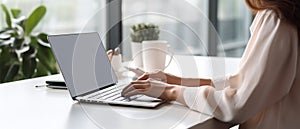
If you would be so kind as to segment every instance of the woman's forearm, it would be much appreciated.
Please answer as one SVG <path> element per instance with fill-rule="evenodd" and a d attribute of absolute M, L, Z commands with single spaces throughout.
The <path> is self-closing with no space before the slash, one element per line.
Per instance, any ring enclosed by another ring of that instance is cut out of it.
<path fill-rule="evenodd" d="M 186 86 L 192 87 L 196 87 L 206 85 L 212 85 L 212 83 L 211 79 L 195 78 L 182 78 L 171 75 L 169 75 L 167 83 L 172 84 Z"/>
<path fill-rule="evenodd" d="M 196 78 L 181 78 L 181 81 L 179 85 L 187 86 L 192 87 L 196 87 L 206 85 L 212 85 L 212 84 L 210 79 Z"/>

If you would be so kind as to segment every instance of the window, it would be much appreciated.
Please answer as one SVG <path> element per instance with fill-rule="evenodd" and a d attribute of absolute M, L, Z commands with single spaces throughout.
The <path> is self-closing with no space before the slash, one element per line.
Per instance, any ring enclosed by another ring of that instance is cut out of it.
<path fill-rule="evenodd" d="M 143 22 L 153 23 L 159 25 L 161 31 L 160 36 L 160 40 L 167 40 L 174 50 L 175 54 L 192 55 L 206 55 L 234 57 L 241 57 L 242 54 L 249 38 L 249 28 L 252 18 L 251 12 L 247 8 L 243 0 L 153 0 L 65 0 L 61 1 L 57 0 L 2 0 L 1 2 L 5 4 L 10 8 L 18 8 L 22 10 L 22 15 L 26 16 L 35 8 L 40 5 L 45 5 L 47 8 L 47 12 L 44 18 L 34 31 L 38 32 L 41 31 L 50 34 L 75 33 L 84 32 L 91 32 L 98 31 L 107 48 L 113 48 L 121 42 L 123 54 L 125 61 L 131 59 L 130 27 L 135 24 Z M 2 10 L 0 10 L 0 29 L 6 26 L 4 15 Z"/>
<path fill-rule="evenodd" d="M 243 0 L 238 1 L 234 0 L 138 0 L 122 0 L 122 5 L 119 6 L 122 10 L 119 15 L 122 15 L 123 28 L 121 37 L 123 37 L 122 41 L 124 53 L 130 53 L 130 26 L 137 23 L 144 22 L 151 22 L 159 25 L 161 29 L 160 39 L 166 40 L 170 43 L 176 54 L 208 55 L 208 49 L 214 49 L 214 55 L 224 55 L 232 57 L 240 57 L 247 43 L 249 36 L 249 28 L 252 16 L 250 12 L 247 8 Z M 105 43 L 106 40 L 106 23 L 107 19 L 106 14 L 107 1 L 91 0 L 66 0 L 62 1 L 54 0 L 28 0 L 24 1 L 14 0 L 6 0 L 2 1 L 10 7 L 22 9 L 23 14 L 27 15 L 35 7 L 42 4 L 47 6 L 48 11 L 41 24 L 37 27 L 36 31 L 43 31 L 51 34 L 80 32 L 88 32 L 95 31 L 99 32 Z M 216 1 L 217 7 L 216 11 L 217 23 L 218 24 L 214 33 L 218 36 L 213 36 L 213 37 L 222 39 L 218 46 L 208 47 L 211 42 L 209 39 L 210 33 L 208 33 L 211 26 L 209 12 L 212 7 L 209 3 L 213 1 Z M 0 25 L 1 29 L 5 25 L 4 19 L 1 19 Z M 1 17 L 3 17 L 3 13 L 1 11 Z M 127 54 L 128 58 L 130 58 L 130 54 Z M 118 0 L 108 0 L 111 1 L 120 1 Z M 117 15 L 119 14 L 113 13 L 112 15 Z M 116 16 L 109 16 L 113 18 Z"/>
<path fill-rule="evenodd" d="M 153 23 L 159 25 L 161 31 L 160 35 L 160 39 L 167 40 L 174 50 L 176 54 L 186 54 L 201 55 L 205 55 L 204 44 L 205 40 L 207 36 L 206 30 L 207 30 L 208 19 L 206 18 L 207 8 L 207 0 L 200 1 L 190 0 L 191 1 L 173 0 L 141 0 L 137 1 L 133 0 L 124 0 L 123 3 L 123 44 L 130 44 L 130 26 L 139 23 L 144 22 L 148 22 Z M 130 50 L 130 45 L 125 45 L 124 51 L 131 51 Z M 131 52 L 124 52 L 129 53 Z"/>
<path fill-rule="evenodd" d="M 250 36 L 250 33 L 249 28 L 252 20 L 252 16 L 250 11 L 246 6 L 245 2 L 242 0 L 219 0 L 218 11 L 218 28 L 220 36 L 222 41 L 222 45 L 218 47 L 219 53 L 220 54 L 225 54 L 226 56 L 235 57 L 240 57 L 242 54 Z"/>
<path fill-rule="evenodd" d="M 240 57 L 243 52 L 249 36 L 249 28 L 251 20 L 251 13 L 245 6 L 244 1 L 228 0 L 214 0 L 217 8 L 217 12 L 212 14 L 217 14 L 217 24 L 216 30 L 212 29 L 212 25 L 210 21 L 209 11 L 212 9 L 211 0 L 138 0 L 140 1 L 132 0 L 123 0 L 122 12 L 123 18 L 123 44 L 125 53 L 130 53 L 130 26 L 142 22 L 151 22 L 159 25 L 161 29 L 160 39 L 167 40 L 177 54 L 207 55 L 208 55 L 208 49 L 214 49 L 216 52 L 211 55 L 224 55 L 234 57 Z M 221 42 L 213 48 L 208 47 L 212 41 L 209 39 L 209 35 L 215 38 L 220 38 Z M 214 32 L 209 33 L 209 29 Z"/>
<path fill-rule="evenodd" d="M 28 16 L 31 11 L 36 7 L 40 5 L 44 5 L 48 8 L 45 16 L 35 30 L 36 31 L 40 31 L 45 32 L 51 34 L 73 33 L 84 32 L 89 32 L 96 31 L 100 33 L 103 38 L 106 29 L 105 26 L 105 9 L 103 9 L 107 3 L 105 1 L 93 0 L 65 0 L 61 1 L 57 0 L 28 0 L 24 1 L 16 0 L 6 0 L 2 2 L 10 8 L 18 8 L 22 10 L 22 15 Z M 5 24 L 4 19 L 1 19 L 1 29 Z M 1 9 L 1 14 L 3 17 L 3 13 Z"/>

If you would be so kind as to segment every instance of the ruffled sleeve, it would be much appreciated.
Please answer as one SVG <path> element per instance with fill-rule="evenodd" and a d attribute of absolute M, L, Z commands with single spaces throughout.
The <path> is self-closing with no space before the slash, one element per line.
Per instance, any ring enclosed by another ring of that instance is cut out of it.
<path fill-rule="evenodd" d="M 233 75 L 228 75 L 213 79 L 213 86 L 190 87 L 186 87 L 183 92 L 182 95 L 188 107 L 194 110 L 213 116 L 218 119 L 225 122 L 231 122 L 240 123 L 245 121 L 252 117 L 266 108 L 278 102 L 288 94 L 295 78 L 298 52 L 298 40 L 297 29 L 293 26 L 279 19 L 273 11 L 263 11 L 258 13 L 257 17 L 255 19 L 255 24 L 252 29 L 253 32 L 251 36 L 244 55 L 243 55 L 238 72 Z"/>

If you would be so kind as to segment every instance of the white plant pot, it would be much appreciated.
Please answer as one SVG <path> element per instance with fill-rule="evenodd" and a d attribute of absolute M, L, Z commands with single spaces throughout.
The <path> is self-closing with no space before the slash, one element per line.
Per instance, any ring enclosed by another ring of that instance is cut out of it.
<path fill-rule="evenodd" d="M 142 43 L 133 42 L 131 43 L 132 57 L 133 63 L 135 66 L 136 67 L 143 68 L 143 64 L 142 53 Z"/>

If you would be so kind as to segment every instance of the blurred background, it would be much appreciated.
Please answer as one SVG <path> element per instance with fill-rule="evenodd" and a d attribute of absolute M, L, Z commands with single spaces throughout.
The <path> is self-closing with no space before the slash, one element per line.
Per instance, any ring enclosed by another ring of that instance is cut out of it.
<path fill-rule="evenodd" d="M 130 34 L 130 27 L 135 24 L 146 22 L 153 23 L 159 26 L 160 30 L 160 39 L 168 41 L 174 50 L 175 54 L 186 55 L 212 56 L 241 57 L 250 36 L 249 28 L 254 16 L 245 4 L 244 0 L 62 0 L 0 0 L 0 3 L 4 4 L 9 8 L 16 8 L 22 10 L 21 15 L 27 16 L 36 8 L 41 5 L 45 5 L 47 9 L 46 14 L 33 31 L 33 33 L 44 32 L 48 34 L 79 33 L 77 32 L 92 32 L 97 31 L 100 35 L 107 49 L 112 49 L 118 46 L 121 46 L 125 61 L 131 59 Z M 0 29 L 7 27 L 5 18 L 5 14 L 1 8 L 0 13 Z"/>

